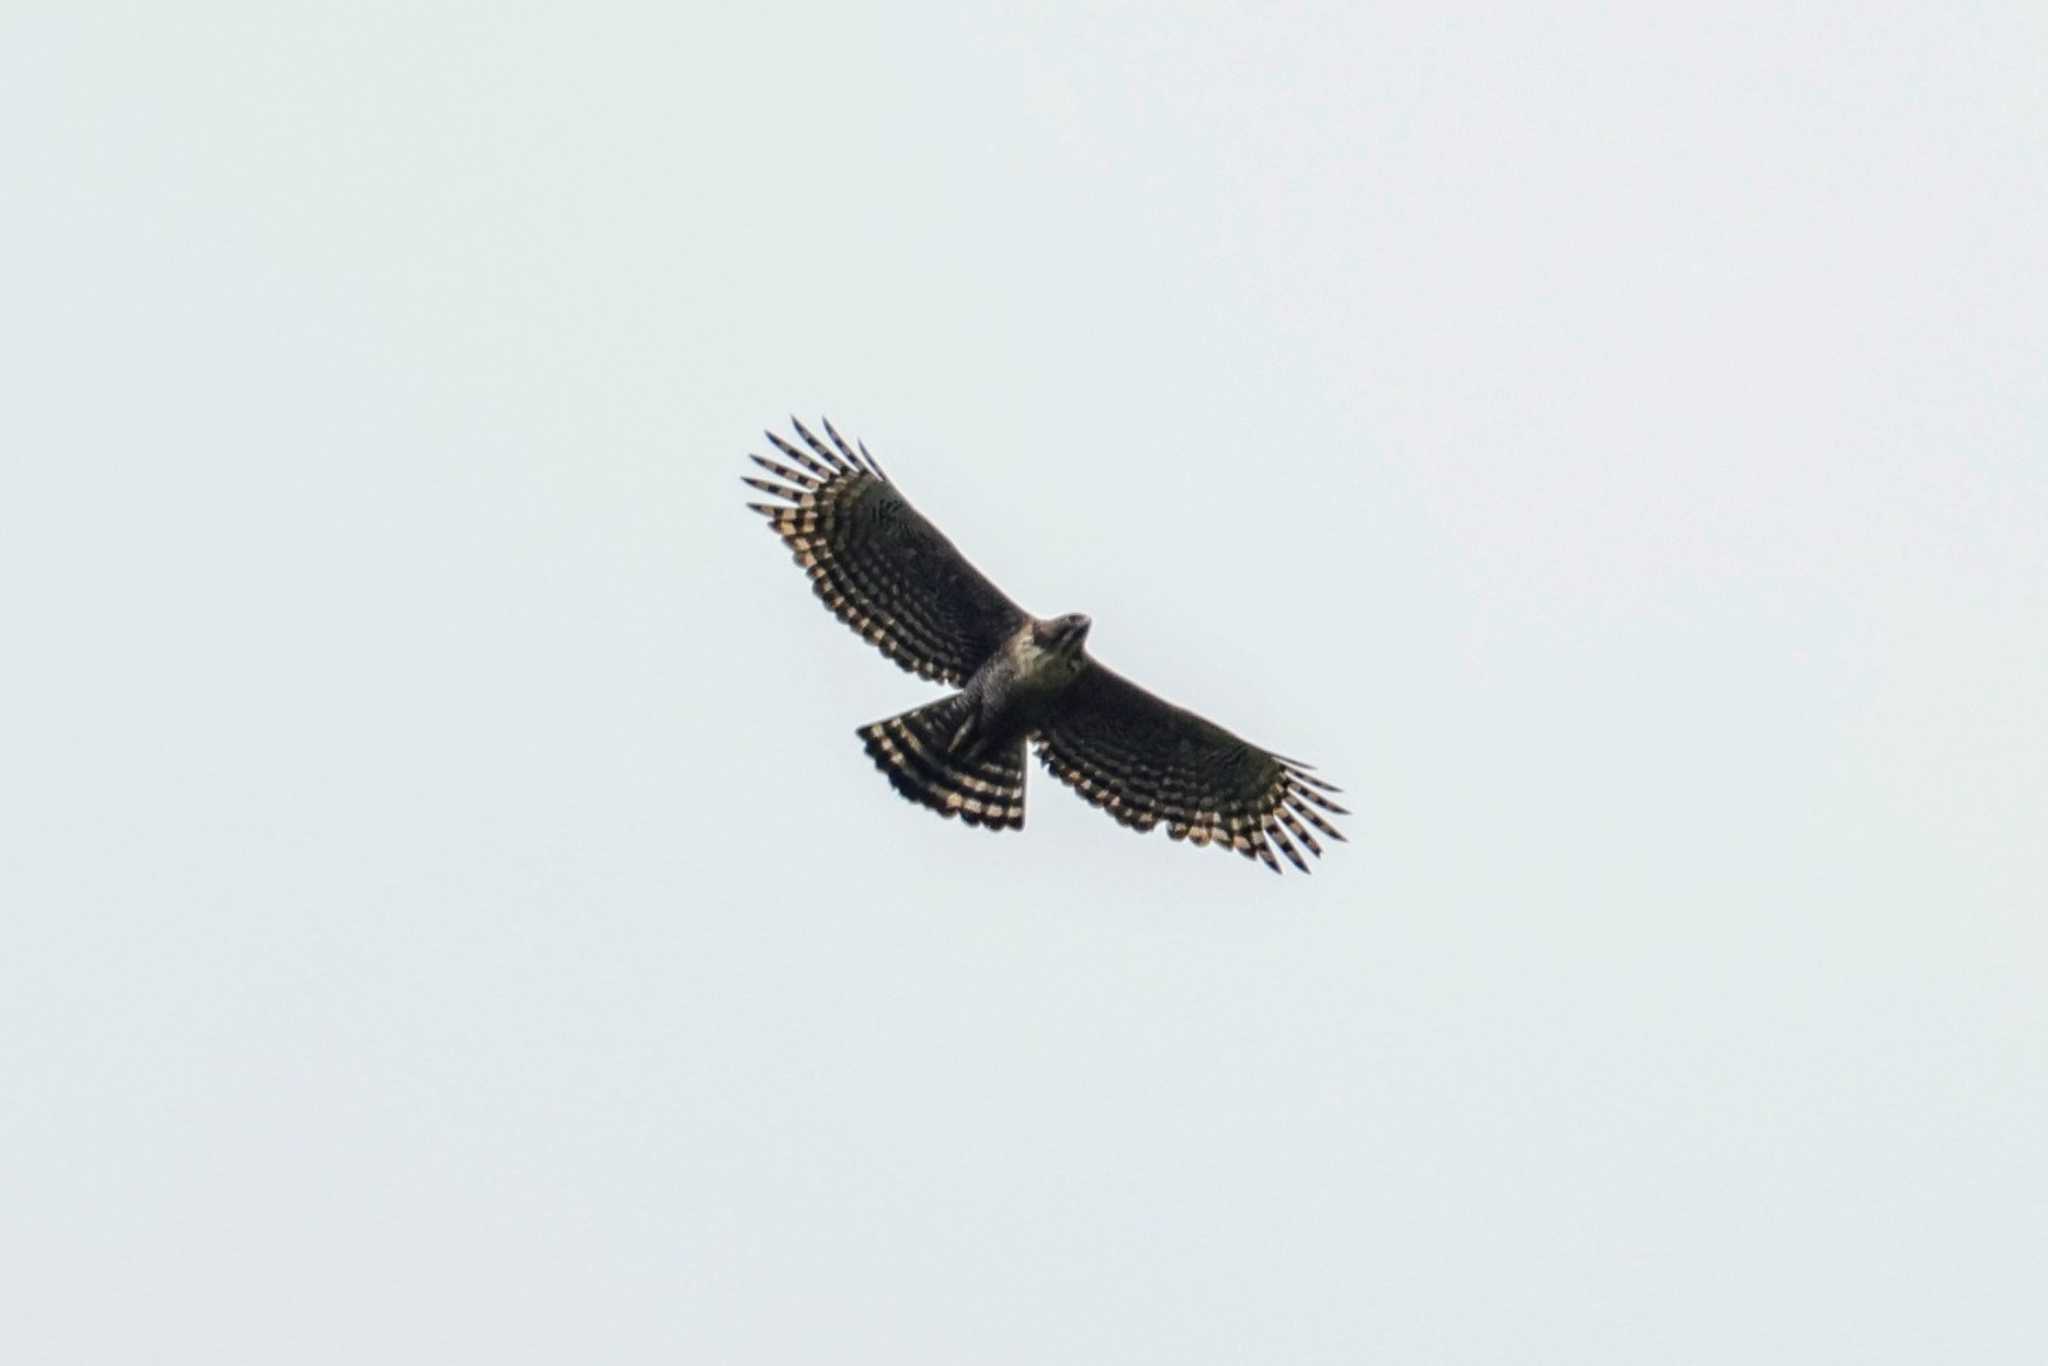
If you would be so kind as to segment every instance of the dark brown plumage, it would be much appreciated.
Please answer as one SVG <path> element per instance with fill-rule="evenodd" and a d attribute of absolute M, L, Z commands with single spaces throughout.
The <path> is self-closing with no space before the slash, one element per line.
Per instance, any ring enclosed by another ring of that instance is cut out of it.
<path fill-rule="evenodd" d="M 1229 848 L 1281 871 L 1275 850 L 1306 872 L 1300 847 L 1319 857 L 1322 849 L 1309 827 L 1334 840 L 1345 839 L 1322 813 L 1345 814 L 1327 795 L 1339 791 L 1292 760 L 1275 755 L 1147 692 L 1094 661 L 1084 649 L 1090 620 L 1077 614 L 1042 621 L 1023 611 L 977 570 L 904 499 L 863 445 L 851 446 L 826 422 L 829 446 L 792 418 L 802 448 L 769 431 L 766 437 L 787 461 L 749 457 L 781 482 L 746 476 L 745 483 L 782 501 L 748 505 L 767 518 L 832 612 L 908 671 L 961 689 L 944 699 L 860 729 L 868 753 L 901 794 L 946 815 L 992 829 L 1022 829 L 1024 812 L 1024 746 L 1030 741 L 1053 774 L 1126 826 L 1145 832 L 1164 822 L 1172 839 Z"/>

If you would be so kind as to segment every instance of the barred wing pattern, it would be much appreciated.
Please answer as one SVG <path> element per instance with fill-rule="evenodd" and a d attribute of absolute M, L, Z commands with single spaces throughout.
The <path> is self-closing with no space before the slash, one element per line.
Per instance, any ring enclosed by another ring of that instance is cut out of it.
<path fill-rule="evenodd" d="M 1095 663 L 1063 693 L 1058 713 L 1037 734 L 1040 757 L 1052 773 L 1121 823 L 1144 833 L 1165 820 L 1170 838 L 1232 849 L 1279 872 L 1275 847 L 1305 873 L 1308 867 L 1289 836 L 1319 857 L 1322 848 L 1303 823 L 1340 842 L 1346 838 L 1315 810 L 1348 815 L 1325 795 L 1339 790 L 1304 771 L 1306 766 L 1259 749 L 1200 717 L 1170 704 Z"/>
<path fill-rule="evenodd" d="M 902 497 L 861 443 L 857 452 L 825 421 L 830 447 L 792 418 L 806 452 L 770 432 L 763 434 L 794 467 L 754 454 L 749 458 L 785 483 L 749 477 L 744 482 L 785 502 L 747 505 L 766 517 L 812 580 L 817 595 L 842 620 L 904 669 L 958 687 L 1026 618 L 1024 612 L 969 563 L 942 534 Z"/>

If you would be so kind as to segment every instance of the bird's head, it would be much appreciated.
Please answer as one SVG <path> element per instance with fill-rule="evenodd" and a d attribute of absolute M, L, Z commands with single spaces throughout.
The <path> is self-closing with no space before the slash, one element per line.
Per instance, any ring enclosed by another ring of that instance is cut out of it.
<path fill-rule="evenodd" d="M 1045 650 L 1064 656 L 1076 656 L 1081 652 L 1092 622 L 1085 614 L 1071 613 L 1060 617 L 1036 623 L 1033 632 L 1035 643 Z"/>

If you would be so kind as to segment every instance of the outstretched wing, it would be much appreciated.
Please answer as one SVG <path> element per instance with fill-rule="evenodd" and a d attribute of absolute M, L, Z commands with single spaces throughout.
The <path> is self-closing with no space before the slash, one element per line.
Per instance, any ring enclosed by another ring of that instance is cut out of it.
<path fill-rule="evenodd" d="M 1168 703 L 1094 662 L 1062 693 L 1058 711 L 1037 735 L 1040 757 L 1057 777 L 1124 825 L 1147 832 L 1163 819 L 1171 838 L 1233 849 L 1280 872 L 1274 846 L 1305 872 L 1307 866 L 1288 835 L 1319 857 L 1322 848 L 1303 822 L 1339 841 L 1345 838 L 1313 808 L 1348 815 L 1325 795 L 1339 790 L 1304 771 L 1305 766 L 1256 747 L 1204 719 Z"/>
<path fill-rule="evenodd" d="M 862 444 L 857 454 L 826 421 L 830 448 L 792 418 L 808 453 L 769 431 L 764 435 L 796 468 L 754 454 L 751 459 L 786 483 L 748 477 L 743 481 L 786 502 L 747 505 L 766 516 L 811 578 L 816 594 L 842 620 L 904 668 L 930 679 L 960 686 L 1026 619 L 1026 614 L 970 564 L 892 485 Z"/>

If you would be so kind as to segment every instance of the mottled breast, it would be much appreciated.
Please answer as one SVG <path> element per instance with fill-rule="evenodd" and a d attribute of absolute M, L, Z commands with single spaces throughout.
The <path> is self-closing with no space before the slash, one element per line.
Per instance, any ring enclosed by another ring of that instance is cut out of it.
<path fill-rule="evenodd" d="M 1063 689 L 1077 677 L 1086 666 L 1086 655 L 1078 649 L 1064 651 L 1045 647 L 1036 642 L 1031 623 L 1027 624 L 1009 639 L 1006 649 L 1014 674 L 1013 688 L 1019 693 L 1040 697 L 1047 697 Z"/>

